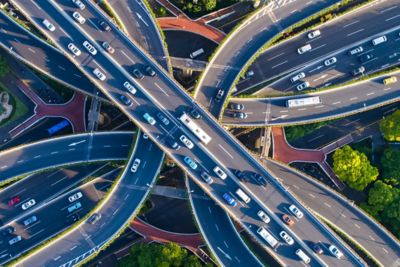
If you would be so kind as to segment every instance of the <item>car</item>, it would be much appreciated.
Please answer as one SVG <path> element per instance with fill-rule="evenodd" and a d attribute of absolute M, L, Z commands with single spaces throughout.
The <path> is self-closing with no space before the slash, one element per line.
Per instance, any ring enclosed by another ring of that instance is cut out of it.
<path fill-rule="evenodd" d="M 223 180 L 225 180 L 227 178 L 227 174 L 218 166 L 215 166 L 213 170 L 215 174 L 216 174 Z"/>
<path fill-rule="evenodd" d="M 133 163 L 131 167 L 131 172 L 135 173 L 136 171 L 137 173 L 137 170 L 141 162 L 142 161 L 138 158 L 136 158 Z"/>
<path fill-rule="evenodd" d="M 76 213 L 72 215 L 68 221 L 71 223 L 78 221 L 80 219 L 80 215 L 77 213 Z"/>
<path fill-rule="evenodd" d="M 353 76 L 356 76 L 364 73 L 365 71 L 365 67 L 363 66 L 362 66 L 358 67 L 359 68 L 353 70 L 351 73 Z"/>
<path fill-rule="evenodd" d="M 323 251 L 322 247 L 318 244 L 314 244 L 312 248 L 313 249 L 315 253 L 320 254 L 324 253 L 323 252 Z"/>
<path fill-rule="evenodd" d="M 230 103 L 229 106 L 229 108 L 233 110 L 237 110 L 239 111 L 244 109 L 244 105 L 243 104 L 235 103 Z"/>
<path fill-rule="evenodd" d="M 222 97 L 223 98 L 225 91 L 221 89 L 219 89 L 215 98 L 215 99 L 217 102 L 221 101 Z"/>
<path fill-rule="evenodd" d="M 233 113 L 233 116 L 234 118 L 245 119 L 247 118 L 247 114 L 243 112 L 237 112 Z"/>
<path fill-rule="evenodd" d="M 107 32 L 111 31 L 111 27 L 110 26 L 107 22 L 103 20 L 99 20 L 99 24 L 102 29 L 102 30 Z"/>
<path fill-rule="evenodd" d="M 154 70 L 151 66 L 147 65 L 144 69 L 145 69 L 146 73 L 152 77 L 156 76 L 156 72 Z"/>
<path fill-rule="evenodd" d="M 21 200 L 20 196 L 16 196 L 12 197 L 9 201 L 8 199 L 8 206 L 12 207 L 19 203 Z"/>
<path fill-rule="evenodd" d="M 296 87 L 297 90 L 300 91 L 301 91 L 309 87 L 310 86 L 309 82 L 305 81 L 307 82 L 304 82 L 300 84 L 297 86 Z"/>
<path fill-rule="evenodd" d="M 313 31 L 309 33 L 308 33 L 307 37 L 310 39 L 313 39 L 321 35 L 321 34 L 320 30 L 315 30 Z"/>
<path fill-rule="evenodd" d="M 223 198 L 230 206 L 235 207 L 237 204 L 236 200 L 228 193 L 224 193 L 223 196 Z"/>
<path fill-rule="evenodd" d="M 192 149 L 194 146 L 193 142 L 188 139 L 185 135 L 181 135 L 179 139 L 180 139 L 180 140 L 187 148 Z"/>
<path fill-rule="evenodd" d="M 140 71 L 138 68 L 134 68 L 132 71 L 132 73 L 135 78 L 140 80 L 144 78 L 144 76 Z"/>
<path fill-rule="evenodd" d="M 76 12 L 73 12 L 72 16 L 79 24 L 83 24 L 87 21 L 86 20 L 79 12 L 75 11 Z"/>
<path fill-rule="evenodd" d="M 149 138 L 147 134 L 143 134 L 143 139 L 148 139 Z"/>
<path fill-rule="evenodd" d="M 299 219 L 303 218 L 304 215 L 303 212 L 300 211 L 298 207 L 293 204 L 289 206 L 289 210 Z"/>
<path fill-rule="evenodd" d="M 375 46 L 385 42 L 387 41 L 387 37 L 383 35 L 383 36 L 378 37 L 372 40 L 372 44 Z"/>
<path fill-rule="evenodd" d="M 266 185 L 267 187 L 268 182 L 267 181 L 264 177 L 260 175 L 257 179 L 257 180 L 261 185 L 265 187 Z"/>
<path fill-rule="evenodd" d="M 85 9 L 85 5 L 79 0 L 72 0 L 72 1 L 80 10 L 84 10 Z"/>
<path fill-rule="evenodd" d="M 288 245 L 292 245 L 294 244 L 294 240 L 293 239 L 290 235 L 285 232 L 287 231 L 281 231 L 279 235 Z"/>
<path fill-rule="evenodd" d="M 166 141 L 170 147 L 176 150 L 178 150 L 180 147 L 176 141 L 171 137 L 167 137 Z"/>
<path fill-rule="evenodd" d="M 374 56 L 372 53 L 368 53 L 370 54 L 365 54 L 359 57 L 359 61 L 362 63 L 364 63 L 372 59 Z"/>
<path fill-rule="evenodd" d="M 291 78 L 290 79 L 291 82 L 293 83 L 300 80 L 301 79 L 305 78 L 305 76 L 306 76 L 304 72 L 301 72 Z"/>
<path fill-rule="evenodd" d="M 156 120 L 150 115 L 148 113 L 144 113 L 143 117 L 150 125 L 154 125 L 156 124 Z"/>
<path fill-rule="evenodd" d="M 72 43 L 69 43 L 67 47 L 75 56 L 77 56 L 81 55 L 81 51 Z"/>
<path fill-rule="evenodd" d="M 37 202 L 33 199 L 30 199 L 30 200 L 26 202 L 21 205 L 22 210 L 26 210 L 35 205 L 36 203 Z"/>
<path fill-rule="evenodd" d="M 104 81 L 106 78 L 105 74 L 104 74 L 97 68 L 96 67 L 93 71 L 93 73 L 99 80 Z"/>
<path fill-rule="evenodd" d="M 282 217 L 282 220 L 289 226 L 293 226 L 295 224 L 294 220 L 292 220 L 288 214 L 284 214 Z"/>
<path fill-rule="evenodd" d="M 5 236 L 10 235 L 15 232 L 15 228 L 11 226 L 7 226 L 2 232 L 2 235 Z"/>
<path fill-rule="evenodd" d="M 71 203 L 81 198 L 83 195 L 82 193 L 78 191 L 79 192 L 77 192 L 74 194 L 68 197 L 69 202 L 71 202 Z"/>
<path fill-rule="evenodd" d="M 93 55 L 93 56 L 97 54 L 97 50 L 95 49 L 93 45 L 91 45 L 88 41 L 84 41 L 83 44 L 84 48 L 85 47 L 89 53 Z"/>
<path fill-rule="evenodd" d="M 71 213 L 76 210 L 77 210 L 82 207 L 82 204 L 79 202 L 77 202 L 67 208 L 68 212 Z"/>
<path fill-rule="evenodd" d="M 132 101 L 124 95 L 119 95 L 119 99 L 127 106 L 130 106 L 132 103 Z"/>
<path fill-rule="evenodd" d="M 254 77 L 254 71 L 252 70 L 247 71 L 241 78 L 244 79 L 248 79 L 252 77 L 253 75 Z"/>
<path fill-rule="evenodd" d="M 111 54 L 112 54 L 116 51 L 115 50 L 108 42 L 104 41 L 102 44 L 102 46 L 105 50 Z"/>
<path fill-rule="evenodd" d="M 311 50 L 312 48 L 313 47 L 309 44 L 305 45 L 301 47 L 297 50 L 298 54 L 302 54 Z"/>
<path fill-rule="evenodd" d="M 363 47 L 362 46 L 358 46 L 356 47 L 355 47 L 348 52 L 348 55 L 355 55 L 360 53 L 364 51 Z"/>
<path fill-rule="evenodd" d="M 337 58 L 336 57 L 332 57 L 324 61 L 324 65 L 327 66 L 329 66 L 337 62 Z"/>
<path fill-rule="evenodd" d="M 9 240 L 9 245 L 12 245 L 22 240 L 21 236 L 18 235 Z"/>
<path fill-rule="evenodd" d="M 198 110 L 195 108 L 194 108 L 190 110 L 189 114 L 195 119 L 201 119 L 202 117 Z"/>
<path fill-rule="evenodd" d="M 95 213 L 91 215 L 88 219 L 88 223 L 90 224 L 94 224 L 101 218 L 101 214 L 97 213 Z"/>
<path fill-rule="evenodd" d="M 157 116 L 165 126 L 169 125 L 170 123 L 170 122 L 164 114 L 160 112 L 159 113 L 158 111 Z"/>
<path fill-rule="evenodd" d="M 239 170 L 235 170 L 234 173 L 237 178 L 243 182 L 249 182 L 249 178 L 242 172 Z"/>
<path fill-rule="evenodd" d="M 211 177 L 207 172 L 203 171 L 200 176 L 201 176 L 201 177 L 207 184 L 211 185 L 213 183 L 213 179 Z"/>
<path fill-rule="evenodd" d="M 257 215 L 263 222 L 268 223 L 270 222 L 270 218 L 269 217 L 264 211 L 260 210 L 257 213 Z"/>
<path fill-rule="evenodd" d="M 38 220 L 36 216 L 34 215 L 25 220 L 23 222 L 24 225 L 27 226 L 37 221 Z"/>
<path fill-rule="evenodd" d="M 329 250 L 332 254 L 333 255 L 337 258 L 340 259 L 343 257 L 343 253 L 335 246 L 334 245 L 330 245 L 329 248 Z"/>
<path fill-rule="evenodd" d="M 125 81 L 123 85 L 130 93 L 134 94 L 138 91 L 132 86 L 134 85 L 131 84 L 127 81 Z"/>
<path fill-rule="evenodd" d="M 184 161 L 191 169 L 196 170 L 198 166 L 196 162 L 189 157 L 187 156 L 185 156 L 184 159 Z"/>
<path fill-rule="evenodd" d="M 42 22 L 49 31 L 54 32 L 56 28 L 55 27 L 55 26 L 46 19 L 45 18 Z"/>
<path fill-rule="evenodd" d="M 395 76 L 390 76 L 392 77 L 385 78 L 383 81 L 384 85 L 392 84 L 397 82 L 397 77 Z"/>

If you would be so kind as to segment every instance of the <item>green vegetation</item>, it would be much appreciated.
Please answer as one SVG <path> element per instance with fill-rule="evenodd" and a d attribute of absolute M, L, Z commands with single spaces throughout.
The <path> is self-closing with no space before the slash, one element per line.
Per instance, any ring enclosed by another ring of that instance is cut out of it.
<path fill-rule="evenodd" d="M 0 55 L 0 77 L 5 77 L 10 71 L 10 69 L 6 60 Z"/>
<path fill-rule="evenodd" d="M 157 11 L 157 16 L 160 17 L 166 17 L 167 13 L 167 11 L 165 7 L 162 6 L 158 8 Z"/>
<path fill-rule="evenodd" d="M 182 248 L 178 245 L 174 243 L 169 243 L 166 245 L 162 245 L 154 243 L 145 245 L 143 244 L 137 244 L 132 247 L 128 256 L 122 259 L 118 264 L 118 266 L 123 267 L 167 267 L 171 266 L 178 267 L 191 267 L 212 266 L 210 265 L 203 265 L 196 256 L 188 254 L 187 250 Z"/>
<path fill-rule="evenodd" d="M 235 0 L 182 0 L 172 0 L 171 2 L 185 12 L 191 17 L 199 17 L 209 13 L 216 10 L 226 7 L 235 3 L 239 1 Z"/>
<path fill-rule="evenodd" d="M 342 148 L 336 150 L 333 156 L 333 169 L 341 181 L 346 182 L 348 185 L 350 187 L 357 190 L 363 190 L 372 182 L 376 180 L 379 174 L 378 169 L 372 165 L 365 154 L 352 149 L 350 146 L 347 145 Z"/>
<path fill-rule="evenodd" d="M 40 72 L 34 70 L 35 74 L 40 77 L 40 79 L 44 81 L 47 85 L 53 89 L 63 98 L 64 102 L 67 102 L 72 99 L 73 96 L 75 92 L 73 90 L 59 82 Z"/>
<path fill-rule="evenodd" d="M 96 1 L 99 5 L 104 11 L 104 12 L 114 20 L 118 27 L 122 29 L 122 30 L 126 32 L 123 24 L 115 12 L 110 5 L 107 0 L 98 0 Z"/>
<path fill-rule="evenodd" d="M 314 123 L 299 125 L 292 126 L 288 126 L 284 127 L 285 134 L 287 141 L 291 141 L 304 136 L 332 122 L 332 120 L 327 120 L 329 121 L 323 121 Z"/>
<path fill-rule="evenodd" d="M 399 142 L 400 140 L 400 110 L 397 110 L 392 114 L 388 116 L 380 122 L 380 129 L 385 139 L 392 142 L 395 141 Z"/>
<path fill-rule="evenodd" d="M 0 92 L 3 91 L 7 91 L 10 96 L 9 104 L 13 106 L 13 110 L 11 115 L 8 119 L 1 122 L 0 126 L 3 127 L 12 122 L 27 114 L 29 110 L 27 106 L 21 101 L 12 94 L 10 90 L 8 90 L 1 82 L 0 85 Z"/>
<path fill-rule="evenodd" d="M 381 160 L 383 178 L 386 179 L 392 179 L 397 180 L 398 183 L 400 183 L 400 149 L 386 148 L 383 153 Z"/>

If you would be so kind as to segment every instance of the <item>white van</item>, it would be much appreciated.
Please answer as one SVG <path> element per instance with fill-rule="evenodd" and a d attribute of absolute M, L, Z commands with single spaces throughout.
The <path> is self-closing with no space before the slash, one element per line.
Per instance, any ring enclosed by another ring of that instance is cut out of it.
<path fill-rule="evenodd" d="M 302 251 L 301 249 L 297 249 L 295 253 L 296 253 L 296 254 L 303 262 L 307 264 L 310 263 L 311 260 L 309 256 Z"/>
<path fill-rule="evenodd" d="M 305 45 L 301 47 L 297 50 L 298 54 L 302 54 L 306 52 L 311 50 L 312 48 L 310 44 L 306 44 L 308 45 Z"/>
<path fill-rule="evenodd" d="M 379 37 L 378 37 L 372 40 L 372 44 L 375 46 L 385 42 L 387 41 L 387 37 L 385 36 L 381 36 Z"/>
<path fill-rule="evenodd" d="M 239 188 L 236 190 L 236 194 L 246 203 L 248 203 L 252 200 L 251 199 L 244 191 Z"/>
<path fill-rule="evenodd" d="M 273 248 L 275 248 L 277 246 L 278 242 L 265 228 L 261 227 L 257 230 L 257 233 Z"/>
<path fill-rule="evenodd" d="M 199 56 L 204 53 L 204 52 L 203 48 L 201 48 L 191 53 L 190 54 L 190 58 L 194 59 L 195 58 Z"/>

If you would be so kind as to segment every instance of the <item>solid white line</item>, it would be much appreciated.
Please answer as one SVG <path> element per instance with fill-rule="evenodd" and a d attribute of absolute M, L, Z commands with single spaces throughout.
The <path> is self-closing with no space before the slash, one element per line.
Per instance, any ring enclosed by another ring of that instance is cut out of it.
<path fill-rule="evenodd" d="M 228 157 L 229 156 L 233 159 L 235 158 L 223 147 L 219 144 L 218 145 L 227 155 L 228 153 Z"/>
<path fill-rule="evenodd" d="M 288 60 L 285 61 L 273 66 L 273 67 L 270 68 L 273 69 L 284 64 L 288 62 Z"/>
<path fill-rule="evenodd" d="M 400 13 L 399 15 L 394 16 L 385 20 L 385 21 L 389 21 L 394 19 L 398 17 L 400 17 Z"/>
<path fill-rule="evenodd" d="M 361 29 L 356 31 L 355 31 L 346 35 L 348 37 L 358 33 L 364 31 L 364 28 Z"/>
<path fill-rule="evenodd" d="M 170 96 L 164 91 L 166 90 L 162 89 L 155 81 L 154 85 L 158 87 L 166 96 Z"/>
<path fill-rule="evenodd" d="M 355 20 L 357 21 L 354 21 L 343 26 L 343 28 L 349 27 L 350 26 L 359 22 L 359 20 Z"/>
<path fill-rule="evenodd" d="M 130 61 L 134 64 L 135 64 L 135 61 L 128 56 L 123 50 L 120 50 L 123 55 Z"/>
<path fill-rule="evenodd" d="M 327 45 L 325 44 L 323 44 L 311 50 L 314 51 L 323 47 Z"/>
<path fill-rule="evenodd" d="M 68 176 L 64 176 L 63 178 L 51 184 L 51 186 L 53 186 L 62 181 L 66 179 L 67 177 L 68 179 Z"/>
<path fill-rule="evenodd" d="M 276 58 L 285 54 L 284 52 L 281 53 L 275 56 L 268 59 L 266 60 L 269 61 L 270 61 Z"/>

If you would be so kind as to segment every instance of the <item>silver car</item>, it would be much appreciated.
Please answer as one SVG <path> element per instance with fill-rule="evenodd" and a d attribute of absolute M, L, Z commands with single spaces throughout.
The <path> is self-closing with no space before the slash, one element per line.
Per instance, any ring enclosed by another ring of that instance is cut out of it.
<path fill-rule="evenodd" d="M 23 210 L 26 210 L 31 207 L 35 205 L 36 203 L 37 202 L 33 199 L 30 200 L 22 204 L 22 206 L 21 206 Z"/>

